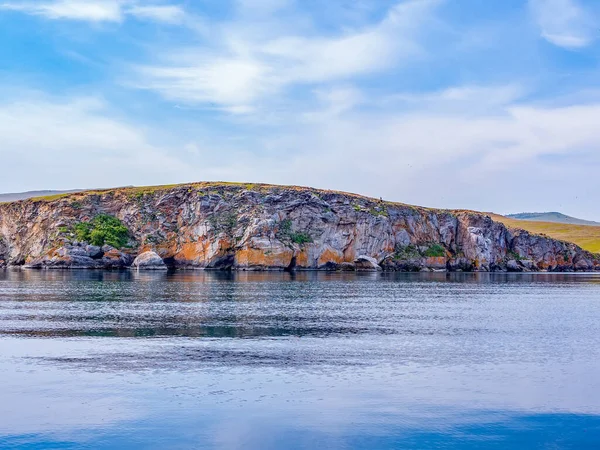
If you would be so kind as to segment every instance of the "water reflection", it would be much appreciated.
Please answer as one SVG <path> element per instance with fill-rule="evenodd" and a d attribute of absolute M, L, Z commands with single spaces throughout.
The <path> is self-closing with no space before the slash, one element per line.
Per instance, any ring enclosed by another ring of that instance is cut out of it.
<path fill-rule="evenodd" d="M 478 420 L 466 423 L 428 428 L 414 428 L 401 424 L 393 426 L 361 426 L 353 430 L 337 430 L 332 434 L 317 429 L 309 431 L 275 421 L 271 423 L 229 420 L 225 425 L 205 417 L 176 422 L 161 420 L 125 423 L 117 430 L 106 433 L 90 431 L 53 439 L 47 436 L 34 434 L 0 438 L 0 448 L 78 449 L 82 448 L 105 449 L 223 448 L 300 449 L 326 448 L 333 449 L 434 449 L 545 449 L 549 448 L 570 449 L 598 449 L 598 436 L 600 432 L 600 418 L 593 416 L 554 414 L 527 415 L 509 411 L 477 411 Z M 433 422 L 445 420 L 447 416 L 431 416 L 427 418 Z M 135 432 L 137 430 L 151 431 L 155 433 Z M 449 411 L 448 415 L 455 415 L 455 411 Z M 488 423 L 481 416 L 488 418 Z"/>
<path fill-rule="evenodd" d="M 590 274 L 378 274 L 179 272 L 175 273 L 14 271 L 0 271 L 0 448 L 299 448 L 597 448 L 600 441 L 600 275 Z"/>

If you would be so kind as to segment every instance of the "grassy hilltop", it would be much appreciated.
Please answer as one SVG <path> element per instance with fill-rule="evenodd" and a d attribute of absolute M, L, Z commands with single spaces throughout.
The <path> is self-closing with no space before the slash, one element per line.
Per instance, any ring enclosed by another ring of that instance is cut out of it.
<path fill-rule="evenodd" d="M 507 226 L 513 228 L 520 228 L 535 234 L 541 234 L 546 235 L 552 238 L 575 243 L 584 249 L 594 253 L 600 253 L 600 226 L 580 225 L 546 222 L 519 220 L 510 218 L 503 216 L 492 214 L 493 219 L 503 223 Z"/>

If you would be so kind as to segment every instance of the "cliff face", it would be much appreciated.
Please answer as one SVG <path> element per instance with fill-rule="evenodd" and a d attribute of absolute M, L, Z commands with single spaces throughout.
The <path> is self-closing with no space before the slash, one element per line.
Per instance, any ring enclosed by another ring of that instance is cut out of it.
<path fill-rule="evenodd" d="M 422 270 L 461 270 L 465 271 L 600 270 L 599 258 L 571 244 L 517 230 L 512 230 L 482 214 L 470 212 L 435 210 L 379 201 L 351 194 L 292 187 L 214 183 L 200 183 L 170 187 L 116 189 L 0 204 L 0 265 L 24 265 L 29 267 L 84 268 L 114 268 L 130 266 L 137 255 L 147 251 L 155 251 L 169 267 L 236 269 L 309 269 L 352 270 L 356 269 L 417 271 Z M 77 242 L 73 229 L 103 214 L 116 217 L 128 228 L 129 242 L 121 248 L 91 245 L 87 242 Z"/>

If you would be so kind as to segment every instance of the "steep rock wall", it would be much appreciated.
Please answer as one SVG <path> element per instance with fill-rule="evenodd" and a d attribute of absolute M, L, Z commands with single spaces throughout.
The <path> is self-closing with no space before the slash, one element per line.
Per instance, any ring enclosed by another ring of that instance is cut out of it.
<path fill-rule="evenodd" d="M 28 267 L 89 268 L 128 267 L 139 253 L 152 250 L 159 254 L 169 266 L 181 268 L 259 269 L 352 269 L 360 257 L 374 258 L 385 270 L 459 270 L 463 271 L 600 270 L 599 258 L 572 244 L 507 228 L 484 214 L 462 211 L 435 210 L 382 201 L 351 194 L 294 187 L 216 183 L 198 183 L 171 187 L 131 188 L 70 194 L 52 199 L 36 199 L 0 204 L 0 265 L 24 265 Z M 108 214 L 119 218 L 130 231 L 130 243 L 123 248 L 95 247 L 85 242 L 76 242 L 71 231 L 75 224 L 91 220 L 100 214 Z"/>

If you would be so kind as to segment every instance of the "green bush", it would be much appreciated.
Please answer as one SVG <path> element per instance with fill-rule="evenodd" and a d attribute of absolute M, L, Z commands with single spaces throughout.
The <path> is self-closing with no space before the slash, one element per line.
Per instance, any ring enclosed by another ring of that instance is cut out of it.
<path fill-rule="evenodd" d="M 423 256 L 428 257 L 442 257 L 446 256 L 446 252 L 445 248 L 441 245 L 436 243 L 437 244 L 432 244 L 423 254 Z"/>
<path fill-rule="evenodd" d="M 279 226 L 279 230 L 277 234 L 279 239 L 283 242 L 289 242 L 301 245 L 314 242 L 310 234 L 303 232 L 296 232 L 292 231 L 292 222 L 290 219 L 286 219 L 281 222 Z"/>
<path fill-rule="evenodd" d="M 309 234 L 300 232 L 296 232 L 298 233 L 292 233 L 290 237 L 292 242 L 301 245 L 308 243 L 312 243 L 313 242 L 312 238 Z"/>
<path fill-rule="evenodd" d="M 398 260 L 407 260 L 419 258 L 421 256 L 416 246 L 412 245 L 403 246 L 401 245 L 396 245 L 395 251 L 394 258 Z"/>
<path fill-rule="evenodd" d="M 445 247 L 442 245 L 437 243 L 430 244 L 424 251 L 423 246 L 409 245 L 405 246 L 399 245 L 395 248 L 394 258 L 398 260 L 408 260 L 415 259 L 423 257 L 445 257 L 447 254 Z"/>
<path fill-rule="evenodd" d="M 121 248 L 127 245 L 129 238 L 129 231 L 118 218 L 108 215 L 102 214 L 97 216 L 89 222 L 82 222 L 75 225 L 73 230 L 77 240 L 89 243 L 96 246 L 109 245 L 116 248 Z"/>
<path fill-rule="evenodd" d="M 520 254 L 512 250 L 507 252 L 507 257 L 516 261 L 520 261 L 524 259 L 525 258 L 522 258 Z"/>

